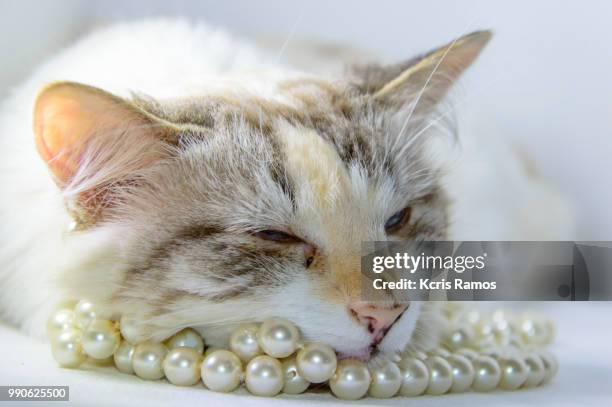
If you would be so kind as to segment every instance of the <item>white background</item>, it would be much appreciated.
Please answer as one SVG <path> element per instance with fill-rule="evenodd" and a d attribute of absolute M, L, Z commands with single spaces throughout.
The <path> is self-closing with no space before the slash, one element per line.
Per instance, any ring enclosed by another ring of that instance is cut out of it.
<path fill-rule="evenodd" d="M 97 23 L 148 16 L 186 16 L 193 19 L 202 19 L 229 27 L 232 31 L 247 35 L 270 34 L 285 38 L 294 30 L 296 38 L 329 40 L 372 50 L 390 60 L 402 59 L 446 42 L 455 36 L 480 28 L 492 28 L 496 35 L 489 48 L 463 83 L 465 106 L 471 115 L 494 121 L 503 132 L 521 142 L 538 161 L 542 172 L 573 200 L 578 218 L 579 240 L 612 240 L 612 186 L 610 181 L 612 149 L 612 23 L 612 2 L 598 1 L 401 1 L 380 0 L 367 2 L 311 0 L 298 2 L 288 1 L 121 1 L 117 0 L 95 1 L 0 1 L 0 97 L 29 74 L 44 57 L 52 54 L 72 38 Z"/>

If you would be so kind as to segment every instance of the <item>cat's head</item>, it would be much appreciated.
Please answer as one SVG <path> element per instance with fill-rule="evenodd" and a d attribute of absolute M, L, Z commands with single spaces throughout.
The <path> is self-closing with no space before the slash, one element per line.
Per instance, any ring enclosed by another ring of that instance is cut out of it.
<path fill-rule="evenodd" d="M 158 100 L 138 95 L 127 101 L 95 88 L 75 83 L 56 83 L 43 90 L 35 107 L 34 124 L 37 146 L 65 197 L 66 206 L 80 226 L 69 239 L 106 247 L 97 257 L 89 253 L 77 270 L 66 271 L 64 284 L 74 297 L 87 297 L 137 321 L 140 336 L 161 339 L 186 326 L 199 327 L 208 343 L 222 346 L 236 324 L 278 316 L 296 322 L 306 339 L 326 342 L 343 354 L 368 358 L 374 348 L 390 354 L 403 349 L 410 341 L 421 307 L 392 292 L 381 293 L 376 302 L 365 302 L 361 294 L 360 254 L 362 241 L 382 240 L 441 239 L 446 238 L 448 205 L 440 179 L 440 169 L 431 159 L 429 143 L 446 118 L 437 107 L 457 77 L 475 59 L 491 35 L 487 32 L 476 32 L 421 57 L 397 65 L 360 67 L 340 80 L 306 78 L 270 83 L 274 96 L 265 98 L 236 88 L 224 92 L 174 100 Z"/>

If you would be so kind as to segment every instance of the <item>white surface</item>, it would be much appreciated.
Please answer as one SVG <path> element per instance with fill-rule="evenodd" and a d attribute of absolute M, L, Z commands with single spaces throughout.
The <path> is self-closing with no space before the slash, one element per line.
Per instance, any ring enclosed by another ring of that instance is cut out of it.
<path fill-rule="evenodd" d="M 558 375 L 552 383 L 540 388 L 510 392 L 499 391 L 487 394 L 472 393 L 437 396 L 423 396 L 416 398 L 395 398 L 391 400 L 364 399 L 357 402 L 342 402 L 327 394 L 308 394 L 297 396 L 282 396 L 274 398 L 260 398 L 248 395 L 243 391 L 239 394 L 220 394 L 205 390 L 201 384 L 190 388 L 180 388 L 164 382 L 148 382 L 132 376 L 122 374 L 112 368 L 100 368 L 73 370 L 59 368 L 52 359 L 48 345 L 24 336 L 5 326 L 0 327 L 0 342 L 2 346 L 2 361 L 0 365 L 0 385 L 69 385 L 71 401 L 67 403 L 57 402 L 53 406 L 104 406 L 108 405 L 132 407 L 136 405 L 157 406 L 199 405 L 204 406 L 247 406 L 344 405 L 386 405 L 401 406 L 417 404 L 421 407 L 445 405 L 459 406 L 507 406 L 522 405 L 539 406 L 612 405 L 612 353 L 609 348 L 612 338 L 612 328 L 609 324 L 612 303 L 554 303 L 541 308 L 549 315 L 553 316 L 557 323 L 557 339 L 552 349 L 561 364 Z M 20 401 L 19 406 L 29 405 Z"/>

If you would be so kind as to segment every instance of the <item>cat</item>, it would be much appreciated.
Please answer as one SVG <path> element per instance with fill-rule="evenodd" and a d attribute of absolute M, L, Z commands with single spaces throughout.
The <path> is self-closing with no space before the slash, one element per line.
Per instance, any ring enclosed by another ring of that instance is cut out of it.
<path fill-rule="evenodd" d="M 282 62 L 245 40 L 236 39 L 222 30 L 172 19 L 119 24 L 93 32 L 46 62 L 4 102 L 0 115 L 2 201 L 0 205 L 0 308 L 4 320 L 35 336 L 43 336 L 46 319 L 57 301 L 85 298 L 99 304 L 107 315 L 122 314 L 136 322 L 137 338 L 161 340 L 185 327 L 196 327 L 210 346 L 226 346 L 229 333 L 240 323 L 281 316 L 296 323 L 306 339 L 326 342 L 343 355 L 367 359 L 377 355 L 394 355 L 408 348 L 425 349 L 439 331 L 436 304 L 399 301 L 391 291 L 381 301 L 372 304 L 360 298 L 360 242 L 369 240 L 539 238 L 563 235 L 569 212 L 562 199 L 541 180 L 529 173 L 508 147 L 488 157 L 478 142 L 465 141 L 464 160 L 449 170 L 445 148 L 456 143 L 457 128 L 451 114 L 444 114 L 450 88 L 482 51 L 492 34 L 485 30 L 466 35 L 428 53 L 391 65 L 359 65 L 338 76 L 316 75 Z M 486 173 L 476 186 L 474 170 Z"/>

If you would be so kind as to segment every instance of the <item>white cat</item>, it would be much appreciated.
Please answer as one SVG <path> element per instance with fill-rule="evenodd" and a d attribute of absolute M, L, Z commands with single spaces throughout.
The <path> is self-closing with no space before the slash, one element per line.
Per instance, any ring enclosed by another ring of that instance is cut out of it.
<path fill-rule="evenodd" d="M 376 351 L 392 353 L 406 348 L 419 321 L 427 328 L 428 323 L 419 304 L 397 305 L 391 295 L 384 306 L 365 303 L 358 297 L 360 240 L 409 239 L 417 236 L 466 240 L 567 239 L 571 231 L 567 203 L 528 170 L 509 145 L 480 128 L 459 134 L 461 148 L 438 148 L 456 145 L 435 133 L 457 133 L 444 98 L 455 79 L 474 60 L 490 36 L 485 32 L 469 35 L 424 56 L 397 65 L 360 67 L 344 77 L 322 77 L 285 65 L 247 41 L 233 39 L 221 30 L 179 21 L 152 21 L 117 25 L 91 34 L 44 64 L 3 103 L 0 118 L 0 225 L 0 309 L 3 319 L 34 335 L 42 335 L 51 307 L 62 298 L 88 298 L 107 307 L 110 313 L 126 313 L 141 322 L 141 337 L 162 338 L 185 326 L 198 326 L 208 343 L 222 345 L 235 324 L 280 315 L 297 322 L 306 338 L 326 341 L 342 353 L 367 359 Z"/>

